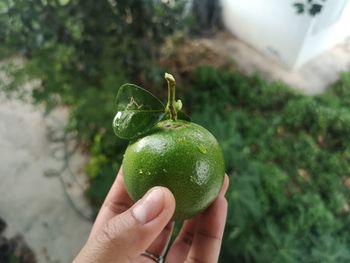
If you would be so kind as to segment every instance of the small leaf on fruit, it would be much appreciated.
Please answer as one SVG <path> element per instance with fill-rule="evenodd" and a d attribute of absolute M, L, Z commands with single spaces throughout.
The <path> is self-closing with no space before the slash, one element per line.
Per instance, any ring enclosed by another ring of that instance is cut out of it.
<path fill-rule="evenodd" d="M 113 127 L 115 134 L 119 137 L 126 139 L 131 139 L 143 134 L 150 130 L 153 127 L 162 119 L 165 114 L 165 108 L 161 101 L 145 89 L 133 84 L 125 84 L 120 87 L 116 98 L 117 108 L 117 112 L 113 121 Z"/>
<path fill-rule="evenodd" d="M 183 105 L 182 106 L 182 101 L 181 100 L 177 100 L 175 103 L 175 106 L 176 110 L 179 110 L 177 111 L 181 110 Z"/>

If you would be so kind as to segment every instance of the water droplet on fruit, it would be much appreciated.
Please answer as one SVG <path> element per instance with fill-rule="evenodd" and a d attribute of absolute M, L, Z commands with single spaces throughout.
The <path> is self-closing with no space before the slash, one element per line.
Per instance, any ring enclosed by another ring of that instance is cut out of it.
<path fill-rule="evenodd" d="M 202 144 L 200 144 L 197 146 L 201 153 L 202 152 L 204 154 L 208 153 L 207 152 L 207 151 L 206 147 Z"/>
<path fill-rule="evenodd" d="M 165 154 L 168 148 L 172 147 L 171 142 L 170 142 L 163 138 L 153 138 L 151 143 L 148 143 L 150 142 L 146 139 L 145 138 L 141 139 L 136 148 L 135 151 L 141 151 L 145 148 L 149 149 L 149 151 L 151 151 L 156 154 L 164 155 Z"/>

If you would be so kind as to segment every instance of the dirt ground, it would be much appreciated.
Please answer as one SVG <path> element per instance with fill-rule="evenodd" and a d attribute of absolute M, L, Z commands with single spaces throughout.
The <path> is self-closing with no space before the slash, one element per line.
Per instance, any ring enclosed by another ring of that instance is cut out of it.
<path fill-rule="evenodd" d="M 64 138 L 63 128 L 67 118 L 67 110 L 60 108 L 45 118 L 43 109 L 34 106 L 14 99 L 7 99 L 0 93 L 0 191 L 1 195 L 0 202 L 0 217 L 6 221 L 7 225 L 4 235 L 9 238 L 19 235 L 23 236 L 24 240 L 34 252 L 38 262 L 49 263 L 71 262 L 74 257 L 84 243 L 91 228 L 91 212 L 88 204 L 83 195 L 86 185 L 83 167 L 87 157 L 77 151 L 72 154 L 68 160 L 64 157 L 74 148 L 74 139 Z"/>

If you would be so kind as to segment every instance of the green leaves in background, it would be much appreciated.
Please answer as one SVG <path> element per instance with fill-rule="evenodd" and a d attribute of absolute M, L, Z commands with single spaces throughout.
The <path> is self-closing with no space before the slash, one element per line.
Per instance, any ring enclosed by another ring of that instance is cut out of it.
<path fill-rule="evenodd" d="M 113 121 L 113 128 L 116 135 L 125 139 L 132 139 L 150 130 L 156 123 L 160 121 L 165 114 L 165 108 L 161 101 L 146 90 L 133 84 L 124 84 L 119 90 L 116 98 L 117 108 L 117 112 Z"/>
<path fill-rule="evenodd" d="M 258 76 L 247 76 L 224 69 L 217 70 L 210 67 L 200 67 L 192 76 L 191 89 L 187 90 L 184 103 L 191 106 L 190 110 L 193 121 L 207 128 L 217 138 L 223 149 L 226 167 L 230 176 L 230 187 L 226 195 L 229 205 L 229 209 L 222 249 L 219 262 L 260 263 L 350 263 L 350 228 L 350 211 L 349 207 L 350 193 L 350 135 L 350 74 L 346 73 L 322 95 L 307 97 L 292 91 L 280 82 L 269 83 Z"/>

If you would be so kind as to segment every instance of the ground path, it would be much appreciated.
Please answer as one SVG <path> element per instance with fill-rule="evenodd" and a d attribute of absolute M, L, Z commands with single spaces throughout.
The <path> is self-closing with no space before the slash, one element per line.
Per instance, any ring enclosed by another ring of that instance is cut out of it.
<path fill-rule="evenodd" d="M 314 58 L 298 69 L 294 70 L 290 70 L 283 67 L 273 60 L 268 58 L 257 51 L 253 48 L 228 33 L 218 33 L 214 37 L 201 39 L 200 43 L 210 48 L 220 56 L 233 59 L 239 69 L 248 74 L 252 74 L 257 72 L 267 80 L 274 81 L 279 80 L 287 83 L 290 87 L 301 91 L 302 93 L 310 95 L 322 93 L 330 84 L 337 80 L 342 72 L 348 72 L 350 69 L 350 38 Z"/>
<path fill-rule="evenodd" d="M 39 263 L 64 262 L 71 262 L 73 258 L 86 239 L 92 223 L 84 217 L 91 217 L 91 211 L 83 195 L 85 185 L 84 166 L 87 157 L 76 151 L 69 159 L 68 166 L 64 157 L 67 150 L 72 150 L 75 142 L 70 139 L 66 141 L 62 140 L 64 134 L 63 129 L 67 119 L 67 110 L 61 109 L 56 110 L 45 118 L 43 109 L 24 102 L 13 99 L 7 99 L 0 93 L 0 205 L 0 216 L 9 224 L 4 235 L 10 237 L 18 234 L 22 235 L 27 243 L 34 251 Z"/>

